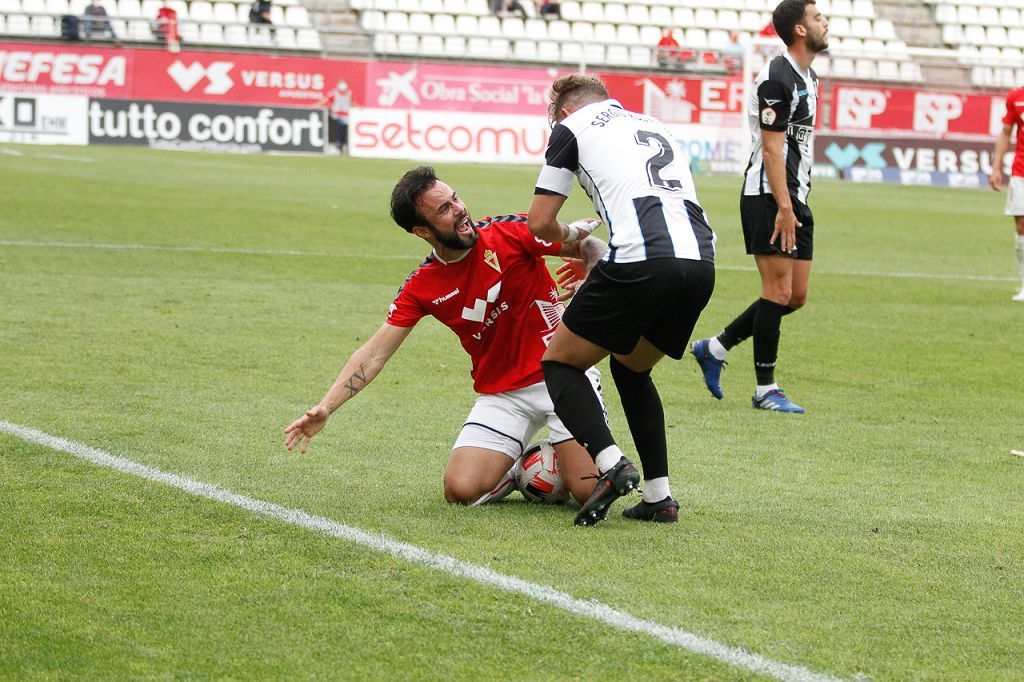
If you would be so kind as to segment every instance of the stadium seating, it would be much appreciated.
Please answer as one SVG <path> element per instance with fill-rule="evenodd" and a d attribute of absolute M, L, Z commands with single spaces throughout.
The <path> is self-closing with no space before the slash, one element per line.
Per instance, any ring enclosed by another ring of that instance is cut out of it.
<path fill-rule="evenodd" d="M 468 58 L 569 64 L 576 65 L 583 59 L 587 64 L 641 68 L 656 67 L 654 49 L 665 26 L 674 27 L 677 38 L 685 50 L 734 50 L 733 34 L 742 42 L 751 41 L 769 21 L 775 0 L 640 0 L 628 3 L 618 0 L 562 0 L 561 19 L 499 18 L 490 14 L 485 0 L 353 0 L 361 28 L 371 33 L 387 32 L 374 46 L 385 55 L 412 56 L 423 52 L 423 37 L 435 32 L 449 45 Z M 819 5 L 830 17 L 833 48 L 830 53 L 839 58 L 838 76 L 855 79 L 898 81 L 921 81 L 921 67 L 913 61 L 890 20 L 877 18 L 873 0 L 820 0 Z M 418 35 L 419 40 L 400 40 L 402 34 Z M 830 58 L 822 57 L 825 71 L 831 71 Z M 532 1 L 523 4 L 532 15 Z M 755 57 L 755 69 L 764 60 Z M 431 42 L 431 55 L 439 43 Z"/>
<path fill-rule="evenodd" d="M 528 18 L 493 16 L 487 0 L 349 0 L 361 30 L 369 35 L 373 51 L 381 56 L 454 58 L 574 65 L 657 68 L 654 48 L 664 27 L 673 27 L 682 48 L 695 51 L 696 62 L 713 70 L 725 61 L 704 52 L 734 50 L 733 35 L 743 44 L 752 41 L 769 21 L 774 0 L 562 0 L 560 20 L 535 18 L 532 0 L 522 0 Z M 975 86 L 1004 87 L 1024 82 L 1024 0 L 926 0 L 945 44 L 952 50 Z M 819 0 L 818 6 L 830 19 L 831 50 L 814 63 L 820 74 L 842 79 L 921 82 L 921 69 L 891 20 L 879 17 L 873 0 Z M 249 0 L 171 0 L 178 13 L 182 38 L 186 44 L 319 51 L 323 47 L 302 0 L 273 0 L 274 32 L 248 23 Z M 81 14 L 89 0 L 0 0 L 0 35 L 58 37 L 61 14 Z M 161 0 L 103 0 L 117 32 L 125 41 L 155 41 L 148 24 L 162 4 Z M 754 54 L 752 66 L 758 69 L 766 57 Z"/>
<path fill-rule="evenodd" d="M 250 25 L 248 15 L 251 4 L 250 0 L 190 0 L 172 0 L 171 5 L 178 13 L 180 31 L 183 43 L 208 46 L 257 47 L 302 51 L 320 51 L 322 47 L 319 33 L 313 29 L 307 9 L 296 0 L 274 0 L 272 7 L 273 35 L 266 27 Z M 82 15 L 90 0 L 0 0 L 0 35 L 52 38 L 60 37 L 60 16 L 68 14 Z M 120 39 L 136 42 L 156 42 L 150 24 L 163 0 L 101 0 Z"/>
<path fill-rule="evenodd" d="M 1024 77 L 1020 49 L 1024 44 L 1024 0 L 925 0 L 932 8 L 935 19 L 941 30 L 942 40 L 948 47 L 956 49 L 960 63 L 970 70 L 971 82 L 975 85 L 989 87 L 1015 87 L 1024 83 Z"/>

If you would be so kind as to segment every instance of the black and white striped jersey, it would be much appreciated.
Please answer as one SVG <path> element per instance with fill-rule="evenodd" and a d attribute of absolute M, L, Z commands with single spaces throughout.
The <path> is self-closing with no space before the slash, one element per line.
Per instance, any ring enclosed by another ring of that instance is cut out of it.
<path fill-rule="evenodd" d="M 713 262 L 716 238 L 698 201 L 687 158 L 681 154 L 673 135 L 661 122 L 649 116 L 625 110 L 614 98 L 580 108 L 554 127 L 547 147 L 545 164 L 537 180 L 535 194 L 557 194 L 569 197 L 574 175 L 593 202 L 598 214 L 610 231 L 609 250 L 604 259 L 618 263 L 640 262 L 658 258 L 675 258 Z"/>
<path fill-rule="evenodd" d="M 767 194 L 771 192 L 765 171 L 761 130 L 787 132 L 784 149 L 787 183 L 791 195 L 806 206 L 810 189 L 810 174 L 813 161 L 813 132 L 818 99 L 818 79 L 812 68 L 803 73 L 787 52 L 774 58 L 762 68 L 755 80 L 748 103 L 748 112 L 752 142 L 750 162 L 745 172 L 743 195 Z"/>

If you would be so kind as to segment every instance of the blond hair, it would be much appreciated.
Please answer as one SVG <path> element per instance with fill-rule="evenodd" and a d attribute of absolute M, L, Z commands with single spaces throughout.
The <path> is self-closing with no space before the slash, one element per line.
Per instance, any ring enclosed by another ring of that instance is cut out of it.
<path fill-rule="evenodd" d="M 609 98 L 609 94 L 603 82 L 598 78 L 578 73 L 573 73 L 559 78 L 552 84 L 548 111 L 549 119 L 553 126 L 561 120 L 560 113 L 563 108 L 569 107 L 578 108 L 582 104 Z"/>

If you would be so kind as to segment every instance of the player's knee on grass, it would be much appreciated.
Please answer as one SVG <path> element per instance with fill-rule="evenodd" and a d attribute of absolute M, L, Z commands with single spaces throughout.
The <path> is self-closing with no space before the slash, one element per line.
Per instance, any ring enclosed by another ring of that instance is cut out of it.
<path fill-rule="evenodd" d="M 468 505 L 473 503 L 490 490 L 498 483 L 497 479 L 491 484 L 460 472 L 447 471 L 444 477 L 444 493 L 447 503 Z"/>

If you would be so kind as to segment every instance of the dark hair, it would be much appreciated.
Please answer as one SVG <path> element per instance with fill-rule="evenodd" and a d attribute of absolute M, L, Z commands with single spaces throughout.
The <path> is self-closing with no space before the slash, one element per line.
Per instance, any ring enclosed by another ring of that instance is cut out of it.
<path fill-rule="evenodd" d="M 782 0 L 772 13 L 772 23 L 776 32 L 788 47 L 796 41 L 795 27 L 804 20 L 807 5 L 816 5 L 816 0 Z"/>
<path fill-rule="evenodd" d="M 421 166 L 408 171 L 394 187 L 391 199 L 391 215 L 394 221 L 407 232 L 411 232 L 413 227 L 419 225 L 429 225 L 427 219 L 420 214 L 418 204 L 420 197 L 427 191 L 431 189 L 438 180 L 434 168 L 429 166 Z"/>
<path fill-rule="evenodd" d="M 578 73 L 572 73 L 558 79 L 552 84 L 550 98 L 549 111 L 549 119 L 552 124 L 558 123 L 560 110 L 568 105 L 577 105 L 579 101 L 588 96 L 600 97 L 602 99 L 607 99 L 609 94 L 603 82 L 597 78 Z"/>

